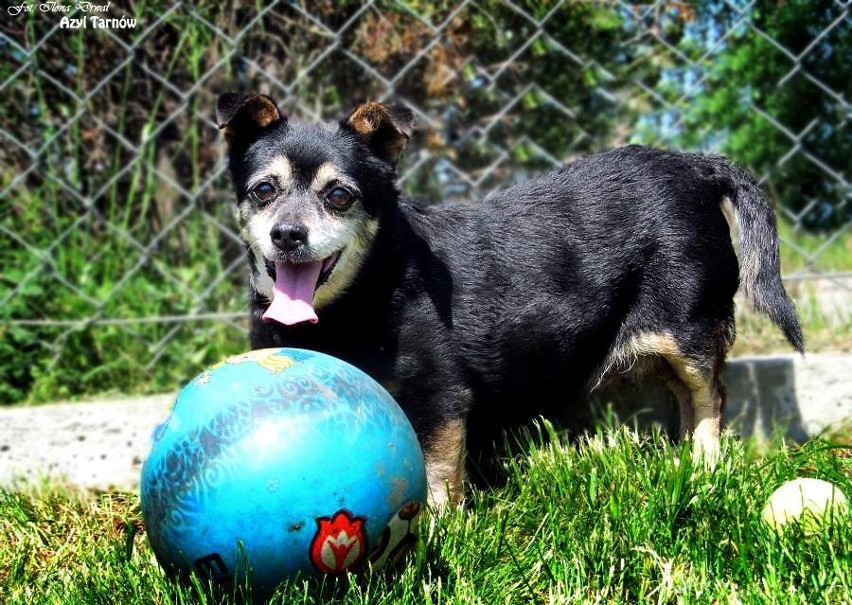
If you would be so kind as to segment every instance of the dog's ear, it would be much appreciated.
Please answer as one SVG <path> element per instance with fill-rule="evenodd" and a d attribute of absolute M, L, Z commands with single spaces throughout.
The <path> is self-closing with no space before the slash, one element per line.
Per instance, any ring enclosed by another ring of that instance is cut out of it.
<path fill-rule="evenodd" d="M 260 94 L 225 93 L 217 99 L 216 114 L 217 124 L 230 144 L 237 139 L 255 134 L 267 128 L 287 120 L 280 113 L 276 104 L 269 96 Z"/>
<path fill-rule="evenodd" d="M 344 123 L 369 144 L 374 153 L 393 164 L 397 162 L 413 132 L 414 124 L 414 113 L 408 108 L 401 105 L 386 105 L 374 102 L 370 102 L 356 108 Z"/>

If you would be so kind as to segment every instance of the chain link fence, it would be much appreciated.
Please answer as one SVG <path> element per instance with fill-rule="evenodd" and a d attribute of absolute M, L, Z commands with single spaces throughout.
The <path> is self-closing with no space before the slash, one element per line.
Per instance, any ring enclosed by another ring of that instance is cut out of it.
<path fill-rule="evenodd" d="M 0 159 L 0 262 L 0 402 L 77 397 L 105 391 L 170 391 L 204 365 L 246 347 L 246 270 L 213 109 L 217 95 L 232 89 L 270 93 L 292 120 L 336 119 L 368 98 L 407 103 L 417 114 L 418 131 L 400 168 L 402 186 L 414 197 L 433 200 L 479 198 L 499 186 L 525 178 L 583 154 L 630 142 L 726 153 L 753 171 L 768 190 L 782 216 L 786 280 L 816 283 L 818 295 L 849 304 L 852 209 L 848 201 L 850 43 L 848 2 L 774 2 L 478 1 L 255 2 L 13 2 L 4 9 L 0 39 Z"/>

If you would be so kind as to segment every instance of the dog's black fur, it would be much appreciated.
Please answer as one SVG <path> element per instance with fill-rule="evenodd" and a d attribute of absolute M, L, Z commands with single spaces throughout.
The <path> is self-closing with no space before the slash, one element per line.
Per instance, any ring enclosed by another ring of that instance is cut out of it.
<path fill-rule="evenodd" d="M 545 175 L 493 194 L 479 202 L 421 206 L 405 198 L 396 187 L 394 165 L 414 123 L 409 110 L 370 103 L 337 125 L 291 125 L 268 97 L 227 95 L 220 100 L 218 118 L 230 142 L 229 163 L 239 203 L 246 205 L 248 176 L 276 156 L 284 156 L 306 184 L 318 166 L 329 161 L 358 183 L 361 208 L 379 225 L 365 259 L 350 286 L 317 312 L 319 323 L 287 326 L 261 318 L 270 300 L 254 288 L 251 293 L 251 347 L 292 346 L 324 351 L 355 364 L 389 387 L 409 417 L 429 457 L 451 467 L 456 445 L 447 442 L 445 427 L 467 427 L 470 438 L 492 439 L 500 429 L 539 414 L 556 415 L 613 373 L 647 360 L 680 397 L 686 437 L 706 415 L 696 407 L 706 388 L 719 418 L 725 394 L 718 377 L 734 335 L 734 295 L 741 283 L 751 302 L 776 322 L 796 349 L 804 350 L 797 316 L 780 280 L 775 219 L 770 205 L 751 176 L 723 158 L 630 146 L 583 158 Z M 722 205 L 727 198 L 735 208 L 741 227 L 743 269 L 741 277 Z M 458 493 L 458 479 L 445 469 L 434 471 Z M 253 258 L 254 271 L 273 270 L 270 263 Z M 719 440 L 717 423 L 708 438 Z"/>

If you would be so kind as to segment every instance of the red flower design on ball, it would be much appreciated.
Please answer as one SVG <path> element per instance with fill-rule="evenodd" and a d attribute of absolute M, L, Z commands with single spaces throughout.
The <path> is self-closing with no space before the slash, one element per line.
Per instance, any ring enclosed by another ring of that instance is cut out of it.
<path fill-rule="evenodd" d="M 312 541 L 310 549 L 310 559 L 314 566 L 321 571 L 328 574 L 340 574 L 357 565 L 362 561 L 367 552 L 366 537 L 364 531 L 365 516 L 356 516 L 343 508 L 330 517 L 323 517 L 317 518 L 317 531 Z"/>

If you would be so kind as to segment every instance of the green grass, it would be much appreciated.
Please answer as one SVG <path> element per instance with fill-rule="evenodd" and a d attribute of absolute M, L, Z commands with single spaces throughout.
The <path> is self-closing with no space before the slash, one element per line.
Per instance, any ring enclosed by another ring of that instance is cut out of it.
<path fill-rule="evenodd" d="M 799 283 L 787 288 L 796 307 L 805 338 L 806 355 L 816 353 L 852 353 L 852 295 L 846 294 L 845 311 L 838 306 L 830 306 L 814 292 L 814 285 L 809 283 Z M 790 354 L 795 352 L 782 333 L 766 316 L 753 311 L 747 303 L 739 300 L 736 315 L 737 338 L 728 358 L 761 355 Z"/>
<path fill-rule="evenodd" d="M 778 228 L 780 240 L 780 257 L 783 274 L 787 275 L 808 269 L 819 272 L 832 273 L 848 273 L 852 268 L 852 225 L 848 224 L 837 232 L 827 233 L 816 233 L 796 228 L 786 221 L 779 219 Z"/>
<path fill-rule="evenodd" d="M 852 353 L 852 293 L 849 289 L 851 281 L 847 278 L 840 280 L 819 279 L 789 280 L 785 286 L 796 307 L 804 333 L 807 353 Z M 782 239 L 780 252 L 783 275 L 824 273 L 848 275 L 852 270 L 852 229 L 848 226 L 837 235 L 816 234 L 794 229 L 788 222 L 779 221 L 779 234 Z M 794 352 L 780 331 L 766 316 L 753 312 L 745 301 L 739 299 L 736 318 L 737 328 L 737 339 L 730 357 Z"/>
<path fill-rule="evenodd" d="M 392 580 L 382 576 L 350 577 L 338 582 L 294 582 L 280 586 L 273 603 L 407 604 L 504 603 L 849 603 L 852 598 L 852 577 L 848 555 L 852 550 L 852 522 L 848 516 L 838 520 L 825 532 L 809 536 L 796 527 L 779 536 L 765 527 L 758 516 L 769 494 L 784 481 L 802 475 L 830 480 L 852 496 L 852 458 L 849 450 L 818 439 L 799 447 L 777 447 L 767 454 L 733 438 L 724 439 L 724 460 L 714 474 L 695 472 L 688 455 L 662 437 L 639 438 L 627 429 L 609 429 L 575 446 L 556 440 L 520 447 L 521 454 L 505 461 L 509 484 L 496 490 L 472 492 L 468 508 L 429 513 L 422 525 L 420 547 L 410 564 Z M 111 494 L 84 497 L 55 490 L 38 493 L 0 493 L 0 601 L 25 604 L 140 603 L 217 603 L 201 581 L 186 585 L 171 584 L 154 562 L 144 534 L 137 495 Z"/>

